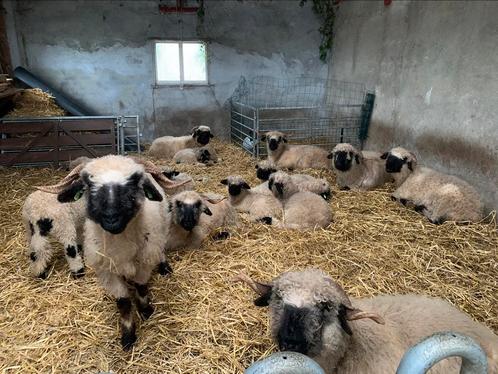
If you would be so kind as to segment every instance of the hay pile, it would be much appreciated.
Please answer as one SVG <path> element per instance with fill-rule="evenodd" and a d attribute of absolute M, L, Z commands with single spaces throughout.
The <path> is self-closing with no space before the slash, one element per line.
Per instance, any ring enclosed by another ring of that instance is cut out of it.
<path fill-rule="evenodd" d="M 14 98 L 14 102 L 15 106 L 13 110 L 8 113 L 6 117 L 9 118 L 36 117 L 64 116 L 67 114 L 65 110 L 59 107 L 55 102 L 54 97 L 38 88 L 33 89 L 28 89 L 24 90 Z"/>
<path fill-rule="evenodd" d="M 330 229 L 304 233 L 278 230 L 259 224 L 244 224 L 229 240 L 222 242 L 209 241 L 199 250 L 171 252 L 170 260 L 175 272 L 169 277 L 154 276 L 150 284 L 156 309 L 150 320 L 139 324 L 137 344 L 132 353 L 124 353 L 120 348 L 118 332 L 118 314 L 113 300 L 105 296 L 91 271 L 82 279 L 72 280 L 61 251 L 47 280 L 32 279 L 28 274 L 28 260 L 19 217 L 22 203 L 32 186 L 57 181 L 65 172 L 46 169 L 1 170 L 0 189 L 0 283 L 0 370 L 7 373 L 85 372 L 112 371 L 116 373 L 239 373 L 252 362 L 275 349 L 270 340 L 266 311 L 252 305 L 253 292 L 239 284 L 230 284 L 229 278 L 243 269 L 260 279 L 270 279 L 283 271 L 313 266 L 324 269 L 339 281 L 352 296 L 367 296 L 382 293 L 422 293 L 443 297 L 498 332 L 498 235 L 495 223 L 460 226 L 449 223 L 439 226 L 428 224 L 422 217 L 391 202 L 388 189 L 362 194 L 336 191 L 331 203 L 336 220 Z M 180 170 L 189 172 L 198 180 L 199 190 L 226 193 L 219 180 L 233 173 L 241 174 L 252 184 L 256 183 L 254 161 L 236 147 L 214 142 L 224 161 L 213 167 L 179 166 Z M 313 171 L 314 175 L 324 176 L 333 182 L 332 173 Z"/>

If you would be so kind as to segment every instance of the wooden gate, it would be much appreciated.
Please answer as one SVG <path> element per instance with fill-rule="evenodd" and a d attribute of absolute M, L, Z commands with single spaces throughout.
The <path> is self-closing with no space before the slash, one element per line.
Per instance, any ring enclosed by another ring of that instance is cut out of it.
<path fill-rule="evenodd" d="M 60 163 L 69 161 L 81 156 L 95 157 L 117 153 L 115 122 L 115 118 L 86 118 L 72 119 L 69 117 L 62 118 L 32 119 L 20 119 L 12 120 L 4 119 L 0 121 L 0 166 L 14 166 L 30 164 L 50 164 L 58 166 Z"/>

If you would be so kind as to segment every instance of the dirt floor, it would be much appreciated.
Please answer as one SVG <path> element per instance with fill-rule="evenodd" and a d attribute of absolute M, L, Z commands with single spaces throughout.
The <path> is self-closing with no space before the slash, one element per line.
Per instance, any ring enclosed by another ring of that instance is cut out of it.
<path fill-rule="evenodd" d="M 77 280 L 71 278 L 61 247 L 46 280 L 33 279 L 28 272 L 28 257 L 20 218 L 22 202 L 35 185 L 53 183 L 66 174 L 64 170 L 40 169 L 1 169 L 0 174 L 0 337 L 0 373 L 95 373 L 101 371 L 120 373 L 240 373 L 255 360 L 276 350 L 270 339 L 266 309 L 253 306 L 254 295 L 247 287 L 228 281 L 242 269 L 256 278 L 269 280 L 283 271 L 311 267 L 321 268 L 340 282 L 352 297 L 364 297 L 385 293 L 419 293 L 442 297 L 498 333 L 498 235 L 496 223 L 461 226 L 450 223 L 437 226 L 428 223 L 423 217 L 392 202 L 389 197 L 392 187 L 366 193 L 339 192 L 335 186 L 331 204 L 335 218 L 329 229 L 304 232 L 282 231 L 260 224 L 245 224 L 233 231 L 230 239 L 219 242 L 209 240 L 198 250 L 181 250 L 168 254 L 175 273 L 167 277 L 153 275 L 151 289 L 156 311 L 149 320 L 138 324 L 138 342 L 131 352 L 123 352 L 119 343 L 118 314 L 114 301 L 106 296 L 89 269 L 85 277 Z M 239 148 L 219 142 L 214 143 L 223 161 L 214 167 L 180 166 L 177 170 L 188 171 L 195 178 L 199 190 L 226 193 L 226 187 L 218 182 L 230 174 L 242 174 L 252 186 L 256 183 L 254 161 Z M 332 183 L 334 179 L 332 173 L 325 171 L 311 171 L 313 175 L 325 177 Z"/>

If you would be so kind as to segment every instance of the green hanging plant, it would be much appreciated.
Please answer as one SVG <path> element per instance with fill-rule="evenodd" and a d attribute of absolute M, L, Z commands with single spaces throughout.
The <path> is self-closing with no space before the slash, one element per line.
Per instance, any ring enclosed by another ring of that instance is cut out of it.
<path fill-rule="evenodd" d="M 319 31 L 322 36 L 321 43 L 319 47 L 319 56 L 321 61 L 326 62 L 328 54 L 331 49 L 333 45 L 334 28 L 335 16 L 335 9 L 337 6 L 333 0 L 312 0 L 312 8 L 315 14 L 322 20 L 322 24 Z M 300 5 L 302 8 L 308 0 L 300 0 Z"/>

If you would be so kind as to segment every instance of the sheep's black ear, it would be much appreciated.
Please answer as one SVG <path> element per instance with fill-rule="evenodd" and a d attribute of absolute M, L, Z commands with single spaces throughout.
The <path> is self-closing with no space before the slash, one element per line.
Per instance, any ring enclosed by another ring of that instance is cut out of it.
<path fill-rule="evenodd" d="M 328 159 L 332 159 L 334 157 L 334 153 L 332 152 L 330 152 L 327 157 Z"/>
<path fill-rule="evenodd" d="M 250 186 L 245 182 L 240 186 L 245 189 L 250 189 Z"/>
<path fill-rule="evenodd" d="M 379 157 L 382 159 L 387 159 L 389 152 L 386 152 L 384 153 Z"/>
<path fill-rule="evenodd" d="M 214 136 L 211 132 L 209 135 L 210 138 L 213 138 Z"/>
<path fill-rule="evenodd" d="M 413 166 L 412 161 L 409 161 L 407 164 L 409 170 L 412 171 L 413 171 Z"/>
<path fill-rule="evenodd" d="M 257 165 L 255 165 L 255 169 L 258 169 L 260 167 Z"/>
<path fill-rule="evenodd" d="M 212 216 L 212 212 L 211 211 L 208 207 L 204 207 L 203 211 L 206 215 L 211 216 Z"/>
<path fill-rule="evenodd" d="M 143 190 L 146 197 L 148 199 L 152 201 L 157 201 L 159 202 L 163 200 L 163 198 L 161 194 L 160 193 L 151 182 L 147 179 L 145 179 L 143 183 Z"/>
<path fill-rule="evenodd" d="M 287 143 L 288 141 L 286 136 L 283 136 L 282 139 L 284 143 Z"/>
<path fill-rule="evenodd" d="M 269 180 L 268 181 L 268 187 L 271 191 L 273 184 L 273 180 L 271 179 Z"/>
<path fill-rule="evenodd" d="M 355 156 L 355 160 L 357 164 L 360 164 L 359 156 L 357 153 Z"/>
<path fill-rule="evenodd" d="M 348 335 L 352 335 L 352 331 L 347 321 L 347 308 L 344 304 L 340 304 L 338 311 L 338 317 L 340 324 L 342 328 Z"/>
<path fill-rule="evenodd" d="M 272 295 L 271 288 L 270 290 L 261 296 L 254 300 L 254 305 L 259 307 L 263 307 L 268 306 L 271 298 L 271 293 Z"/>
<path fill-rule="evenodd" d="M 168 206 L 168 212 L 172 212 L 173 208 L 173 205 L 171 201 L 169 201 Z"/>
<path fill-rule="evenodd" d="M 263 134 L 260 139 L 262 140 L 260 141 L 266 141 L 267 136 L 265 135 L 267 134 Z"/>
<path fill-rule="evenodd" d="M 198 126 L 194 126 L 196 127 L 193 127 L 191 131 L 191 135 L 195 138 L 198 134 Z"/>
<path fill-rule="evenodd" d="M 180 172 L 175 170 L 171 171 L 164 171 L 161 173 L 169 179 L 173 179 L 176 176 L 178 176 Z"/>
<path fill-rule="evenodd" d="M 224 179 L 219 182 L 224 185 L 228 185 L 228 180 L 226 179 Z"/>
<path fill-rule="evenodd" d="M 57 196 L 57 200 L 62 203 L 66 203 L 73 202 L 79 200 L 82 196 L 84 192 L 85 186 L 84 182 L 80 180 L 78 180 L 73 183 L 67 188 L 59 193 Z"/>

